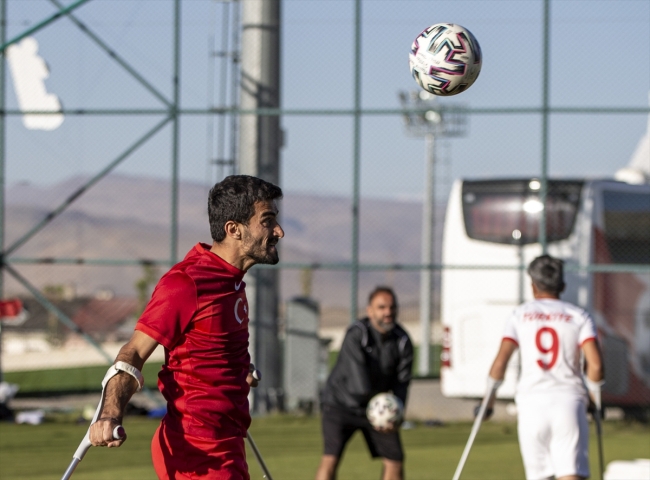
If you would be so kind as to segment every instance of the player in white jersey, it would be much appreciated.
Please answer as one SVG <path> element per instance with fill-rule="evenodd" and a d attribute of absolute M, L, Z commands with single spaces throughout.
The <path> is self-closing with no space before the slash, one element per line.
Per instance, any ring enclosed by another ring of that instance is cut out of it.
<path fill-rule="evenodd" d="M 597 333 L 593 319 L 582 309 L 559 299 L 564 287 L 562 261 L 545 254 L 533 260 L 527 270 L 531 277 L 534 300 L 519 306 L 508 319 L 499 351 L 491 368 L 489 383 L 497 386 L 503 380 L 508 361 L 519 347 L 521 359 L 521 371 L 515 400 L 518 412 L 518 436 L 527 480 L 555 479 L 574 480 L 589 478 L 588 449 L 588 426 L 586 412 L 588 400 L 585 380 L 592 390 L 599 389 L 603 378 L 602 361 L 597 341 Z M 583 381 L 580 358 L 584 354 L 587 378 Z"/>

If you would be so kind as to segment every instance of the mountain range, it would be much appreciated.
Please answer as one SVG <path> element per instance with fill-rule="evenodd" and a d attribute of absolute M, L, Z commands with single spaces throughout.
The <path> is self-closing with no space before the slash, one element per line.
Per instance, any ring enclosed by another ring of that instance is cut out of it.
<path fill-rule="evenodd" d="M 120 296 L 136 295 L 134 283 L 143 276 L 143 266 L 83 265 L 43 263 L 25 263 L 28 258 L 67 258 L 134 260 L 150 259 L 168 260 L 170 256 L 171 183 L 166 179 L 110 174 L 84 192 L 66 209 L 11 254 L 16 269 L 39 289 L 49 285 L 72 286 L 78 295 L 90 295 L 98 291 L 111 291 Z M 303 192 L 286 192 L 279 205 L 285 237 L 280 243 L 281 262 L 314 264 L 351 261 L 351 197 L 317 195 Z M 360 262 L 368 264 L 414 264 L 419 262 L 421 238 L 421 202 L 413 201 L 362 197 L 360 204 Z M 5 246 L 9 246 L 40 222 L 88 181 L 88 177 L 76 176 L 52 185 L 15 184 L 6 188 L 5 213 Z M 304 274 L 299 268 L 281 270 L 281 295 L 284 300 L 304 293 L 305 287 L 323 306 L 343 307 L 349 304 L 350 274 L 344 270 L 311 270 L 311 289 L 306 284 Z M 181 181 L 179 185 L 179 220 L 178 259 L 198 241 L 210 243 L 207 210 L 208 187 L 197 182 Z M 419 272 L 409 270 L 363 271 L 359 277 L 361 305 L 367 292 L 378 283 L 391 285 L 397 290 L 402 305 L 418 301 Z M 438 259 L 444 206 L 438 206 L 437 213 L 435 250 Z M 22 287 L 5 274 L 6 295 L 25 293 Z M 165 267 L 159 267 L 157 274 L 162 274 Z"/>

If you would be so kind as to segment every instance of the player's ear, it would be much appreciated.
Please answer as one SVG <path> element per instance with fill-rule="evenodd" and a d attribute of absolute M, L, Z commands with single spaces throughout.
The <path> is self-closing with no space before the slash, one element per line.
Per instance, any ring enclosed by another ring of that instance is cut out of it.
<path fill-rule="evenodd" d="M 240 241 L 241 237 L 241 225 L 235 221 L 229 220 L 224 226 L 225 231 L 227 237 L 230 237 Z"/>

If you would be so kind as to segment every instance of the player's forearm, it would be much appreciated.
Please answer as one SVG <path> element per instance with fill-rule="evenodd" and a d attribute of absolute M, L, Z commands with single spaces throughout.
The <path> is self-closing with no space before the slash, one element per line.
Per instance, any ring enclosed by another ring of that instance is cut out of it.
<path fill-rule="evenodd" d="M 128 402 L 139 387 L 138 382 L 133 376 L 125 372 L 121 372 L 111 378 L 106 386 L 104 404 L 100 418 L 105 417 L 111 417 L 121 420 Z M 124 362 L 132 366 L 141 371 L 144 365 L 146 359 L 141 356 L 136 348 L 127 343 L 120 351 L 116 358 L 116 362 Z"/>
<path fill-rule="evenodd" d="M 106 387 L 104 402 L 103 408 L 99 418 L 112 418 L 117 420 L 117 423 L 121 423 L 127 405 L 129 401 L 138 388 L 138 383 L 132 376 L 124 372 L 121 372 L 110 379 Z"/>
<path fill-rule="evenodd" d="M 507 365 L 507 361 L 504 362 L 498 358 L 497 358 L 490 369 L 488 381 L 488 392 L 485 394 L 490 397 L 486 408 L 493 410 L 496 398 L 496 390 L 503 380 L 505 376 L 505 373 Z"/>
<path fill-rule="evenodd" d="M 599 382 L 603 380 L 604 376 L 604 370 L 602 366 L 601 362 L 596 362 L 592 361 L 587 363 L 586 374 L 589 379 L 594 382 Z"/>
<path fill-rule="evenodd" d="M 602 409 L 601 390 L 603 383 L 604 385 L 603 377 L 604 377 L 602 365 L 600 362 L 600 357 L 597 361 L 587 362 L 586 377 L 585 381 L 589 395 L 599 411 Z"/>
<path fill-rule="evenodd" d="M 593 382 L 599 382 L 603 380 L 604 372 L 603 364 L 599 346 L 597 341 L 589 341 L 583 344 L 582 349 L 585 357 L 586 367 L 586 377 Z"/>
<path fill-rule="evenodd" d="M 508 363 L 512 355 L 517 348 L 517 344 L 505 339 L 501 343 L 499 350 L 490 370 L 489 375 L 493 380 L 500 381 L 504 379 Z"/>
<path fill-rule="evenodd" d="M 507 362 L 500 361 L 497 358 L 493 364 L 490 370 L 489 375 L 492 379 L 497 380 L 503 380 L 505 376 L 505 372 L 507 367 Z"/>

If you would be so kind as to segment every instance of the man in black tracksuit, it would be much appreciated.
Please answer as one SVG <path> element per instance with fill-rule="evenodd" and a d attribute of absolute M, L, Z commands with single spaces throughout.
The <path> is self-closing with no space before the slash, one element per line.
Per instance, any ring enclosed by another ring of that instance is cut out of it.
<path fill-rule="evenodd" d="M 399 434 L 399 424 L 381 430 L 373 428 L 366 417 L 366 408 L 369 401 L 376 394 L 389 391 L 401 399 L 405 406 L 413 359 L 413 347 L 407 332 L 396 323 L 397 311 L 397 299 L 392 289 L 378 286 L 369 296 L 367 311 L 368 317 L 354 323 L 347 331 L 335 366 L 322 393 L 322 423 L 324 443 L 324 452 L 315 480 L 334 480 L 339 462 L 346 444 L 356 430 L 361 429 L 373 458 L 383 457 L 383 480 L 402 480 L 404 455 Z"/>

